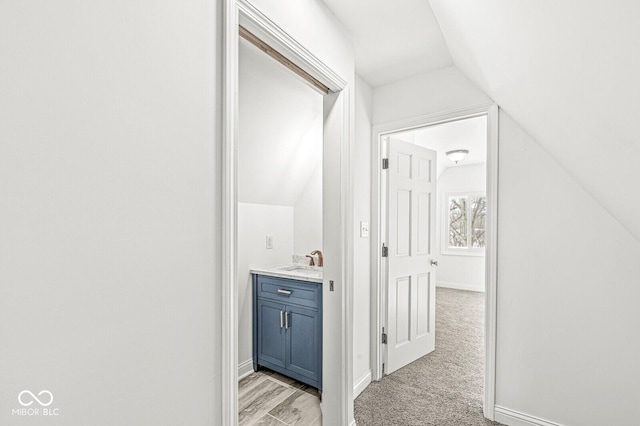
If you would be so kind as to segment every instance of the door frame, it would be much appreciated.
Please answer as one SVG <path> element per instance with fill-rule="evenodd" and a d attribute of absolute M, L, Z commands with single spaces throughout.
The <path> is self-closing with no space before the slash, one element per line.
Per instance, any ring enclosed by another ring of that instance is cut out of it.
<path fill-rule="evenodd" d="M 372 286 L 371 309 L 371 368 L 373 381 L 382 379 L 383 346 L 381 338 L 382 328 L 385 323 L 384 303 L 385 299 L 384 265 L 380 251 L 384 241 L 382 225 L 386 219 L 382 204 L 385 194 L 382 169 L 383 147 L 383 138 L 394 133 L 483 115 L 487 117 L 487 180 L 486 185 L 487 207 L 487 236 L 485 256 L 485 366 L 483 408 L 484 416 L 491 420 L 495 420 L 495 382 L 497 294 L 498 192 L 498 107 L 494 102 L 476 106 L 427 115 L 373 126 L 371 155 L 372 164 L 371 267 Z"/>
<path fill-rule="evenodd" d="M 323 345 L 323 423 L 328 424 L 353 424 L 352 333 L 351 329 L 353 290 L 349 283 L 353 281 L 352 255 L 353 251 L 352 230 L 352 210 L 353 201 L 351 169 L 350 116 L 352 91 L 345 80 L 335 71 L 319 59 L 247 0 L 224 0 L 222 7 L 223 14 L 222 137 L 222 185 L 221 302 L 222 306 L 220 375 L 221 379 L 221 419 L 223 425 L 238 425 L 238 334 L 237 325 L 238 305 L 237 282 L 237 144 L 239 128 L 238 113 L 238 100 L 239 24 L 244 27 L 329 88 L 331 92 L 323 98 L 324 123 L 323 136 L 323 158 L 327 161 L 327 154 L 332 155 L 323 167 L 323 188 L 340 188 L 340 203 L 323 203 L 323 216 L 327 217 L 327 208 L 335 217 L 337 208 L 341 222 L 327 231 L 323 226 L 323 250 L 335 253 L 334 264 L 325 265 L 324 282 L 335 281 L 336 291 L 329 292 L 330 285 L 323 285 L 323 341 L 331 343 Z M 323 189 L 323 200 L 327 193 Z"/>

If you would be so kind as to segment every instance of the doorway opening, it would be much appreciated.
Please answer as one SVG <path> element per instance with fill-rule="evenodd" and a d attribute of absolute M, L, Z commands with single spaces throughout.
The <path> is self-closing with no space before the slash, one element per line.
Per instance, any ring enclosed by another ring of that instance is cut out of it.
<path fill-rule="evenodd" d="M 238 171 L 238 144 L 241 122 L 239 115 L 238 79 L 240 26 L 279 54 L 283 60 L 300 69 L 326 87 L 329 91 L 322 98 L 322 245 L 324 257 L 322 285 L 322 389 L 322 424 L 348 424 L 352 414 L 351 344 L 352 338 L 348 320 L 351 316 L 352 289 L 346 284 L 352 274 L 348 261 L 352 243 L 349 238 L 353 226 L 349 220 L 349 207 L 352 196 L 350 188 L 349 149 L 350 142 L 349 121 L 350 94 L 346 80 L 315 56 L 250 3 L 243 0 L 226 0 L 224 4 L 225 26 L 224 55 L 225 59 L 224 76 L 222 167 L 222 234 L 222 356 L 221 363 L 222 401 L 222 424 L 234 425 L 238 423 L 238 336 L 239 303 L 238 286 L 238 185 L 240 178 Z M 293 320 L 293 309 L 283 313 L 283 326 L 287 328 L 287 319 Z M 274 237 L 270 243 L 275 247 L 279 241 Z M 270 241 L 263 236 L 262 242 L 265 246 Z"/>
<path fill-rule="evenodd" d="M 321 382 L 320 347 L 314 346 L 321 337 L 321 324 L 316 324 L 306 311 L 288 307 L 289 297 L 284 295 L 281 300 L 256 298 L 253 277 L 259 274 L 280 273 L 281 266 L 298 266 L 303 274 L 321 272 L 321 266 L 309 267 L 311 257 L 315 265 L 320 265 L 323 247 L 322 217 L 323 99 L 324 91 L 264 52 L 265 46 L 255 40 L 242 36 L 239 47 L 239 110 L 237 222 L 238 338 L 238 412 L 240 426 L 258 423 L 282 423 L 321 424 L 320 395 Z M 303 349 L 308 345 L 314 348 L 293 350 L 278 343 L 285 339 Z M 300 326 L 304 326 L 307 337 L 294 334 Z M 315 387 L 295 379 L 309 380 Z M 283 324 L 286 316 L 287 327 L 280 327 L 279 319 Z M 305 279 L 293 274 L 289 279 Z M 309 283 L 302 288 L 311 288 L 316 283 Z M 256 358 L 265 359 L 259 366 Z M 248 33 L 241 27 L 241 36 Z"/>
<path fill-rule="evenodd" d="M 386 136 L 390 140 L 397 140 L 435 151 L 437 156 L 435 173 L 437 193 L 435 200 L 435 243 L 432 256 L 438 260 L 436 286 L 480 292 L 485 292 L 486 201 L 487 115 L 480 116 L 462 119 L 396 133 Z"/>
<path fill-rule="evenodd" d="M 480 322 L 484 318 L 484 343 L 484 393 L 482 400 L 484 416 L 493 420 L 495 370 L 495 316 L 497 220 L 497 108 L 493 105 L 374 127 L 374 168 L 372 242 L 382 248 L 382 255 L 375 253 L 372 257 L 374 284 L 372 315 L 372 373 L 375 381 L 439 348 L 436 344 L 436 288 L 441 289 L 438 303 L 447 306 L 440 299 L 473 290 L 479 308 Z M 459 151 L 457 157 L 450 151 Z"/>

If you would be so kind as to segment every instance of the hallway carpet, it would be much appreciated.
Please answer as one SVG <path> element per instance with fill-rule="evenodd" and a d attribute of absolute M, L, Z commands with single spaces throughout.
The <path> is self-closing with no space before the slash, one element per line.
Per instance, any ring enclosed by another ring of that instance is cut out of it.
<path fill-rule="evenodd" d="M 358 426 L 391 425 L 439 426 L 488 425 L 499 425 L 484 418 L 482 408 L 484 365 L 484 293 L 436 288 L 436 347 L 435 351 L 396 371 L 379 382 L 372 382 L 355 401 L 355 419 Z"/>

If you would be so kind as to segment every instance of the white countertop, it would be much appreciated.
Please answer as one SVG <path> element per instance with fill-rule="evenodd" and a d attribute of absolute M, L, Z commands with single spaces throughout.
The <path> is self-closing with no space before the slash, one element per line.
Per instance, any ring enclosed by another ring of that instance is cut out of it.
<path fill-rule="evenodd" d="M 323 272 L 322 267 L 310 266 L 300 264 L 293 263 L 267 267 L 255 267 L 250 269 L 250 273 L 275 277 L 294 279 L 311 282 L 322 283 L 323 279 Z"/>

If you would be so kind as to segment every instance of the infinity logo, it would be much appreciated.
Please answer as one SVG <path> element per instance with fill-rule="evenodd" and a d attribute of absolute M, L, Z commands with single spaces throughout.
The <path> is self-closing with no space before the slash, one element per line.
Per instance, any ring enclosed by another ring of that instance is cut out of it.
<path fill-rule="evenodd" d="M 44 394 L 48 394 L 49 398 L 49 401 L 45 403 L 46 402 L 41 401 L 38 397 L 28 390 L 24 390 L 19 393 L 18 397 L 19 403 L 23 406 L 30 406 L 34 401 L 38 402 L 42 406 L 48 406 L 52 404 L 53 400 L 53 396 L 51 392 L 47 390 L 43 390 L 38 393 L 38 396 L 42 396 Z M 27 402 L 23 402 L 23 395 L 26 394 L 30 395 L 32 400 Z"/>

